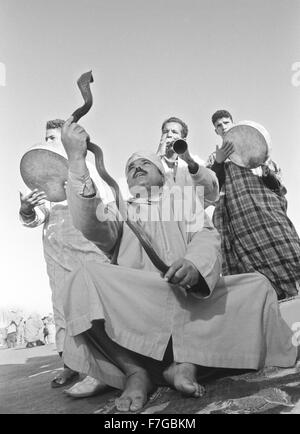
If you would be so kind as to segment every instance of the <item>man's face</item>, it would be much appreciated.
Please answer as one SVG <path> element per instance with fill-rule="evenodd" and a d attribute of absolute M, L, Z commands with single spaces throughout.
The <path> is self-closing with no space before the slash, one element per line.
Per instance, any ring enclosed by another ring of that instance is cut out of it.
<path fill-rule="evenodd" d="M 163 185 L 163 177 L 159 170 L 153 163 L 146 159 L 141 158 L 134 161 L 129 165 L 127 173 L 127 181 L 129 189 L 131 189 L 134 187 L 145 187 L 147 190 L 153 186 L 159 186 L 159 187 Z"/>
<path fill-rule="evenodd" d="M 46 131 L 46 135 L 45 139 L 47 144 L 52 145 L 62 144 L 61 139 L 61 129 L 59 128 L 55 129 L 47 129 Z"/>
<path fill-rule="evenodd" d="M 167 158 L 172 158 L 175 153 L 172 145 L 175 140 L 183 138 L 182 137 L 182 125 L 176 122 L 169 122 L 164 125 L 162 132 L 161 141 L 165 141 L 166 145 L 165 154 Z"/>
<path fill-rule="evenodd" d="M 228 130 L 233 124 L 232 120 L 231 119 L 227 117 L 224 117 L 217 120 L 214 125 L 216 134 L 220 135 L 223 139 L 223 137 Z"/>

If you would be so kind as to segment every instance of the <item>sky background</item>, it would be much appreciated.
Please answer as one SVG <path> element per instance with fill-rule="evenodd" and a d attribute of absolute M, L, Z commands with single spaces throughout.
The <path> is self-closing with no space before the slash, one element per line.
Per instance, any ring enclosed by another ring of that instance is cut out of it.
<path fill-rule="evenodd" d="M 37 310 L 43 314 L 51 311 L 51 297 L 42 249 L 42 228 L 26 229 L 18 221 L 19 189 L 23 186 L 19 171 L 20 159 L 27 149 L 44 137 L 45 124 L 48 119 L 68 117 L 82 102 L 76 81 L 82 73 L 92 69 L 95 82 L 92 86 L 94 105 L 82 122 L 93 140 L 103 147 L 107 169 L 116 178 L 122 177 L 126 158 L 136 149 L 156 150 L 160 137 L 160 128 L 163 120 L 172 115 L 180 117 L 188 123 L 190 129 L 188 140 L 190 150 L 205 160 L 219 142 L 210 120 L 212 113 L 221 108 L 229 109 L 236 121 L 246 119 L 257 121 L 268 129 L 272 138 L 272 158 L 280 164 L 288 194 L 288 214 L 300 233 L 300 209 L 299 200 L 300 178 L 300 87 L 293 78 L 292 66 L 300 60 L 300 0 L 50 0 L 0 0 L 0 111 L 1 166 L 0 170 L 1 206 L 1 271 L 0 308 L 22 307 L 26 310 Z"/>

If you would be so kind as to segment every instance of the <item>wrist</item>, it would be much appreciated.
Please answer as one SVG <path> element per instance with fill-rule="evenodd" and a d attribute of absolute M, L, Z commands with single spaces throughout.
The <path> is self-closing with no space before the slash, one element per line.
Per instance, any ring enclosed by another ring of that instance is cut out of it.
<path fill-rule="evenodd" d="M 215 160 L 218 164 L 222 164 L 225 160 L 224 158 L 217 158 L 217 156 Z"/>
<path fill-rule="evenodd" d="M 85 161 L 86 155 L 82 154 L 68 154 L 68 158 L 69 164 L 75 163 L 73 164 L 79 163 L 83 161 Z"/>
<path fill-rule="evenodd" d="M 27 209 L 23 209 L 21 206 L 20 211 L 20 212 L 23 216 L 28 217 L 32 217 L 35 213 L 35 212 L 34 208 L 30 209 L 26 208 Z"/>
<path fill-rule="evenodd" d="M 69 159 L 69 169 L 70 171 L 79 175 L 84 175 L 87 171 L 87 167 L 86 162 L 84 157 L 78 158 L 80 157 L 76 158 Z"/>

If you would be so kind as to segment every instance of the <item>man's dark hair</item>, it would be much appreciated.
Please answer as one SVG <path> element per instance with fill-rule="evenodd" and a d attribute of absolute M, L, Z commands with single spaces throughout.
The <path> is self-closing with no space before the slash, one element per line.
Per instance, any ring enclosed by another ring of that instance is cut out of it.
<path fill-rule="evenodd" d="M 52 120 L 49 120 L 46 124 L 46 130 L 53 129 L 61 129 L 65 121 L 61 119 L 56 119 Z"/>
<path fill-rule="evenodd" d="M 186 123 L 180 119 L 176 117 L 171 117 L 167 119 L 163 122 L 163 123 L 161 128 L 163 132 L 164 127 L 167 123 L 174 122 L 180 124 L 182 127 L 182 137 L 185 138 L 187 137 L 188 133 L 188 127 Z"/>
<path fill-rule="evenodd" d="M 224 118 L 230 118 L 233 123 L 233 119 L 231 114 L 226 110 L 217 110 L 212 116 L 212 122 L 214 126 L 215 124 L 219 119 Z"/>

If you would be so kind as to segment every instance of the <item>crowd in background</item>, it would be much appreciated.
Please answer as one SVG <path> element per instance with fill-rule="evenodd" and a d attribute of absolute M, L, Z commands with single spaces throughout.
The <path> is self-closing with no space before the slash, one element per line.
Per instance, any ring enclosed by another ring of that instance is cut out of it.
<path fill-rule="evenodd" d="M 0 348 L 9 348 L 22 347 L 31 348 L 51 343 L 55 343 L 55 326 L 52 313 L 42 316 L 37 313 L 32 313 L 28 315 L 19 312 L 11 311 L 10 312 L 2 315 L 2 320 L 0 326 Z"/>

